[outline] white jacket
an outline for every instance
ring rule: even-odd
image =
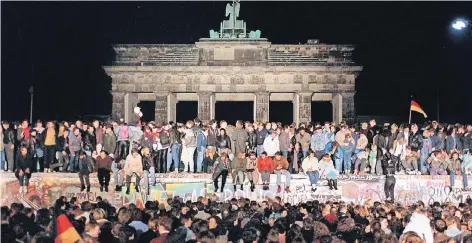
[[[302,163],[302,168],[304,172],[308,172],[307,171],[310,167],[312,171],[319,171],[319,163],[317,158],[316,157],[310,158],[309,156],[305,158]]]
[[[279,145],[279,141],[278,137],[276,137],[273,139],[272,140],[272,136],[269,135],[269,136],[265,138],[263,145],[264,150],[267,154],[269,156],[275,156],[275,153],[279,151],[280,147]]]
[[[425,243],[433,243],[434,239],[432,230],[430,226],[430,219],[425,216],[421,214],[415,212],[411,217],[410,221],[406,226],[403,232],[404,233],[411,231],[416,232],[420,237],[421,238],[425,240]]]

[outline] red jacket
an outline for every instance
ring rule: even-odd
[[[273,173],[274,169],[274,167],[273,162],[271,158],[267,156],[265,159],[259,158],[257,161],[258,170],[261,172],[267,170],[271,173]]]

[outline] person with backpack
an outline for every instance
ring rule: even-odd
[[[87,192],[90,192],[90,182],[89,177],[90,173],[92,173],[94,169],[94,163],[91,157],[87,155],[85,151],[81,151],[80,154],[79,166],[79,170],[78,174],[81,184],[81,192],[85,190],[85,183],[87,186]]]

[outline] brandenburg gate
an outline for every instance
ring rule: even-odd
[[[115,45],[116,59],[112,66],[103,67],[112,80],[112,118],[130,121],[133,114],[133,108],[141,101],[155,101],[155,112],[156,122],[176,121],[176,104],[180,101],[198,101],[198,116],[203,122],[215,118],[215,103],[219,101],[252,101],[254,105],[254,121],[265,122],[269,120],[269,101],[293,101],[293,120],[296,124],[310,122],[312,113],[311,105],[312,101],[331,101],[333,109],[333,121],[338,123],[344,119],[353,118],[355,113],[354,107],[355,81],[362,67],[355,64],[351,57],[354,45],[344,45],[322,44],[315,40],[310,40],[305,44],[273,44],[265,38],[261,38],[261,30],[247,32],[245,22],[238,19],[240,6],[238,1],[226,6],[226,16],[230,18],[222,21],[219,32],[210,29],[210,38],[202,38],[194,44],[137,44]]]

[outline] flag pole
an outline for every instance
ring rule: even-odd
[[[411,124],[411,104],[412,96],[410,96],[410,103],[409,116],[409,120],[408,124]]]

